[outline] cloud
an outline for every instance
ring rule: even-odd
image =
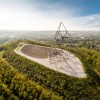
[[[100,14],[94,14],[90,15],[82,17],[75,17],[77,18],[73,19],[74,23],[77,23],[75,24],[79,25],[80,29],[83,30],[100,30]]]
[[[86,20],[84,24],[86,25],[87,23],[87,25],[92,27],[99,26],[100,28],[100,14],[95,14],[93,15],[87,16],[82,19],[85,20]]]
[[[16,0],[13,2],[13,0],[11,0],[12,2],[0,2],[0,29],[15,30],[56,30],[58,26],[61,21],[64,22],[65,25],[68,30],[100,30],[100,14],[95,14],[87,16],[81,16],[81,12],[83,11],[81,7],[76,7],[72,6],[71,7],[69,3],[67,4],[66,5],[60,2],[45,2],[47,3],[41,2],[39,3],[40,0],[38,2],[35,0],[29,0],[29,3],[28,0]],[[62,0],[64,1],[66,0]]]

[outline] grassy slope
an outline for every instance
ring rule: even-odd
[[[62,100],[62,98],[56,95],[55,95],[51,92],[38,85],[37,83],[33,82],[32,81],[28,79],[26,75],[23,75],[17,71],[3,59],[2,58],[2,54],[4,53],[3,49],[2,51],[0,46],[0,100],[20,100],[18,99],[27,100],[34,100],[32,99],[39,100]],[[5,49],[5,46],[4,47]]]
[[[26,59],[20,56],[15,54],[12,50],[17,47],[18,42],[14,43],[13,43],[3,46],[3,51],[4,49],[6,50],[3,56],[11,65],[19,71],[22,72],[27,75],[30,79],[36,82],[46,88],[62,96],[63,96],[64,99],[91,99],[95,100],[100,98],[99,94],[100,92],[99,79],[100,79],[98,74],[96,73],[95,73],[94,69],[96,70],[97,68],[97,72],[99,73],[98,69],[100,68],[94,67],[96,68],[89,67],[92,64],[90,63],[88,64],[89,59],[85,59],[85,58],[89,56],[87,54],[84,56],[84,61],[82,58],[84,54],[82,55],[78,55],[82,52],[87,52],[88,50],[87,51],[83,49],[78,49],[74,51],[72,49],[71,51],[77,55],[78,56],[79,56],[83,63],[87,74],[89,76],[85,79],[82,79],[71,77],[49,69],[36,63]],[[28,42],[30,43],[42,45],[46,45],[47,44],[42,44],[29,41]],[[81,50],[79,51],[81,52],[77,51],[78,50]]]

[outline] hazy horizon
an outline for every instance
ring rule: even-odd
[[[57,31],[57,29],[55,30],[12,30],[14,29],[10,30],[3,29],[5,30],[1,29],[0,30],[1,31]],[[66,30],[69,31],[82,31],[85,32],[83,31],[88,32],[100,32],[100,30]]]

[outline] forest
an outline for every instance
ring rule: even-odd
[[[28,78],[27,77],[27,76],[22,74],[17,71],[5,61],[4,60],[0,58],[0,100],[21,100],[19,99],[24,100],[34,100],[32,99],[37,100],[53,100],[58,99],[56,100],[61,100],[61,98],[60,97],[55,95],[47,90],[38,85],[37,83],[33,82]]]
[[[87,77],[85,78],[78,78],[72,77],[50,69],[42,65],[35,62],[29,60],[15,53],[14,50],[18,45],[18,44],[22,42],[36,45],[40,45],[52,47],[54,46],[49,43],[45,42],[39,42],[27,40],[17,40],[19,41],[15,41],[4,44],[0,46],[0,98],[1,100],[9,98],[9,100],[17,100],[21,99],[22,100],[99,100],[100,98],[100,52],[83,47],[78,47],[68,48],[67,45],[62,45],[58,47],[69,51],[77,56],[81,61],[83,65],[85,72],[87,75]]]

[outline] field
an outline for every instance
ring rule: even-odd
[[[50,47],[41,46],[29,44],[24,44],[24,45],[20,47],[21,48],[15,50],[15,52],[31,60],[41,64],[49,68],[62,73],[67,74],[71,76],[78,77],[82,77],[82,78],[86,77],[86,75],[83,69],[83,68],[82,64],[78,58],[69,52],[64,50],[63,51],[60,49],[56,48],[54,49]]]
[[[48,57],[48,52],[52,52],[52,49],[48,47],[49,48],[42,46],[30,45],[26,45],[21,48],[21,52],[22,52],[27,55],[35,58],[43,59],[47,59]]]

